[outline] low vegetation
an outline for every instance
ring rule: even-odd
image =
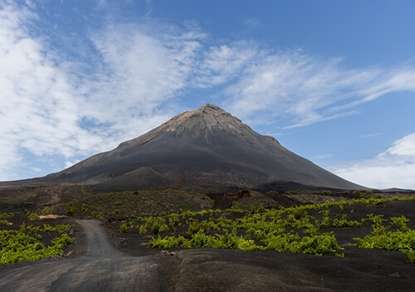
[[[43,224],[39,222],[32,222],[33,218],[30,219],[26,217],[24,221],[16,220],[17,214],[9,213],[0,213],[0,264],[6,264],[15,263],[23,261],[34,261],[49,257],[59,256],[63,255],[65,248],[74,241],[70,235],[71,226],[67,224]]]
[[[357,246],[361,248],[372,249],[383,249],[395,251],[399,251],[405,254],[411,262],[415,262],[415,229],[411,229],[409,226],[409,220],[406,216],[392,217],[387,220],[381,215],[372,215],[368,218],[372,221],[372,232],[363,238],[356,238]]]
[[[362,228],[372,225],[373,232],[362,239],[355,239],[359,248],[380,248],[403,251],[411,259],[414,255],[414,230],[410,228],[410,221],[405,216],[389,218],[385,227],[385,221],[380,215],[368,214],[361,216],[354,216],[352,209],[358,206],[379,206],[392,201],[403,200],[414,200],[414,198],[402,197],[390,197],[386,198],[365,198],[331,201],[320,203],[302,205],[293,207],[249,210],[238,209],[190,211],[177,212],[158,216],[142,216],[129,219],[120,224],[120,232],[137,232],[146,239],[151,247],[164,249],[183,248],[223,248],[238,249],[246,251],[267,250],[282,252],[340,256],[344,256],[344,247],[336,240],[336,231],[345,228]]]
[[[119,192],[101,193],[92,193],[86,192],[80,197],[70,199],[58,208],[60,212],[70,216],[95,218],[99,220],[104,220],[113,219],[117,220],[132,216],[138,216],[144,214],[149,215],[167,211],[174,212],[183,209],[192,209],[199,210],[213,205],[212,200],[204,194],[173,189],[165,189],[159,190],[156,189],[152,190],[128,191]]]

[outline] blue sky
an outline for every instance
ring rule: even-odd
[[[0,181],[38,176],[57,171],[97,152],[109,150],[122,141],[139,135],[178,113],[197,107],[208,102],[221,106],[247,123],[260,133],[273,135],[286,147],[344,177],[368,186],[415,188],[415,78],[414,1],[240,1],[84,0],[0,1],[0,146]]]

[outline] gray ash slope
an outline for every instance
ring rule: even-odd
[[[226,186],[251,187],[272,182],[293,182],[305,185],[339,189],[358,189],[363,188],[337,176],[284,148],[278,141],[271,137],[258,134],[235,117],[216,106],[208,104],[196,110],[185,112],[175,117],[158,127],[139,137],[120,144],[116,149],[93,156],[63,171],[47,176],[43,180],[59,182],[92,184],[106,187],[123,188],[155,186],[209,186],[213,185]]]

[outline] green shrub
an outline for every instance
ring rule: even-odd
[[[39,215],[37,213],[33,212],[29,212],[27,215],[27,218],[31,221],[35,221],[39,219]]]
[[[334,227],[344,228],[345,227],[357,227],[363,225],[363,220],[361,221],[348,219],[346,215],[343,215],[339,218],[334,218],[332,221],[331,226]]]
[[[47,206],[48,207],[44,207],[40,212],[41,215],[46,215],[55,213],[55,211],[53,207]]]
[[[165,232],[169,230],[169,226],[166,224],[166,220],[159,216],[155,216],[157,217],[148,217],[144,219],[144,222],[142,222],[139,228],[139,234],[142,235],[149,233],[157,235],[157,234]]]
[[[237,241],[237,248],[244,251],[249,251],[258,250],[260,247],[257,246],[254,240],[247,239],[241,238],[240,237]]]
[[[410,229],[408,224],[410,220],[404,216],[395,217],[391,217],[388,225],[383,217],[378,215],[370,215],[369,217],[372,222],[372,232],[363,238],[355,238],[358,247],[369,249],[382,249],[394,251],[399,251],[405,254],[411,262],[415,260],[415,229]]]
[[[4,225],[9,226],[13,225],[13,223],[5,219],[0,219],[0,225]]]
[[[323,234],[311,236],[306,236],[302,237],[296,234],[288,234],[272,235],[264,239],[265,249],[270,250],[274,250],[280,252],[303,253],[307,254],[320,255],[331,255],[342,256],[343,254],[341,246],[338,244],[334,234],[330,233],[323,233]]]
[[[122,233],[126,233],[128,232],[130,228],[128,223],[124,222],[125,223],[120,224],[120,227],[119,228]]]
[[[390,220],[394,226],[395,227],[399,230],[405,231],[409,230],[409,224],[408,226],[409,220],[407,217],[403,216],[399,216],[397,217],[391,217]]]
[[[377,234],[383,233],[386,231],[384,217],[383,215],[379,215],[369,214],[368,216],[368,220],[371,221],[372,227],[372,232],[375,233],[379,233]]]
[[[401,250],[401,252],[403,252],[407,257],[410,262],[415,262],[415,250],[413,249],[409,249],[407,250]]]
[[[15,214],[11,212],[0,212],[0,219],[9,219],[15,216]]]
[[[366,218],[349,218],[345,213],[348,207],[356,205],[373,206],[396,200],[414,200],[414,198],[391,197],[383,198],[365,198],[329,201],[321,203],[303,205],[285,208],[243,210],[235,209],[219,210],[185,211],[163,215],[139,217],[128,219],[120,230],[136,230],[142,235],[151,235],[150,245],[159,248],[223,248],[240,249],[245,251],[262,250],[271,250],[283,252],[303,253],[317,255],[328,255],[343,256],[343,249],[337,241],[334,233],[323,232],[320,228],[351,228],[361,226],[367,222],[371,223],[373,234],[379,235],[394,231],[408,232],[409,222],[406,217],[392,217],[389,221],[380,215],[369,214]],[[413,257],[413,252],[406,247],[401,251]],[[361,241],[361,246],[370,245],[368,237],[365,242]],[[331,213],[337,215],[331,217]]]
[[[158,236],[156,237],[151,239],[150,243],[151,247],[156,248],[166,249],[170,249],[180,247],[188,247],[188,241],[182,236],[177,236],[179,237],[174,236],[170,236],[162,237]]]
[[[47,257],[63,255],[64,248],[73,242],[73,238],[66,233],[70,227],[69,225],[56,225],[54,226],[45,224],[40,226],[23,225],[17,230],[0,230],[0,264],[5,264],[14,263],[22,261],[34,261]],[[41,232],[52,232],[57,233],[56,237],[51,241],[50,245],[46,246],[42,241],[42,236]]]
[[[74,216],[76,212],[76,210],[75,206],[69,206],[66,208],[66,212],[67,216]]]

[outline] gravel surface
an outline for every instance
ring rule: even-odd
[[[24,265],[18,265],[8,270],[2,272],[0,278],[0,291],[10,292],[15,291],[27,292],[32,291],[126,291],[160,291],[160,282],[158,268],[158,264],[147,257],[133,257],[125,255],[113,248],[109,242],[105,232],[99,221],[91,220],[78,220],[77,222],[81,225],[86,235],[86,253],[81,257],[69,259],[48,260]]]
[[[209,291],[256,291],[389,291],[414,291],[415,283],[415,265],[407,262],[404,256],[399,253],[374,250],[350,249],[344,258],[328,256],[314,256],[299,254],[287,254],[272,252],[245,252],[234,250],[183,250],[172,253],[161,253],[145,256],[134,256],[118,251],[111,245],[105,230],[98,220],[78,220],[77,222],[82,228],[84,235],[80,243],[82,255],[76,257],[44,260],[39,262],[4,266],[0,268],[0,291],[10,292],[53,291],[144,291],[180,291],[184,292]]]

